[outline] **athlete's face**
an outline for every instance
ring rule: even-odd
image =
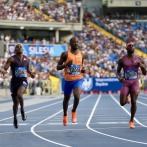
[[[128,45],[126,49],[127,49],[127,52],[131,54],[134,53],[135,47],[133,44],[129,44],[131,45]]]
[[[21,44],[17,44],[15,48],[15,52],[18,54],[24,53],[23,52],[23,48]]]
[[[79,43],[78,38],[76,38],[72,40],[70,44],[70,45],[72,49],[77,50],[79,45],[78,46]]]

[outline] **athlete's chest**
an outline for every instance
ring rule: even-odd
[[[13,66],[16,67],[27,67],[28,63],[26,58],[23,58],[22,60],[15,58]]]
[[[127,59],[129,60],[125,60],[124,63],[124,67],[127,69],[131,68],[132,70],[134,68],[135,69],[139,68],[138,67],[139,60],[137,59],[132,59],[134,60]]]
[[[68,61],[73,60],[73,64],[80,65],[82,64],[82,56],[80,55],[73,55],[75,56],[70,56],[68,57]]]

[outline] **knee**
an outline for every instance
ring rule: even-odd
[[[22,95],[22,93],[17,93],[17,96],[19,99],[22,98],[23,93]]]
[[[124,102],[120,102],[120,105],[123,106],[126,104]]]
[[[15,107],[18,107],[19,103],[19,101],[15,101],[14,104]]]
[[[131,104],[133,106],[137,105],[136,104],[136,101],[132,101]]]
[[[80,97],[80,95],[76,94],[74,96],[75,100],[79,101]]]
[[[64,100],[63,101],[67,103],[67,101],[68,103],[70,98],[64,97]]]

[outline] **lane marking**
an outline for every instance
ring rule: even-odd
[[[49,125],[63,125],[63,123],[49,123]],[[79,123],[68,123],[68,125],[74,125]]]
[[[60,99],[64,97],[65,96],[60,96],[58,97],[53,99],[49,99],[49,100],[43,102],[39,102],[35,104],[29,104],[24,107],[35,105],[42,103],[50,102],[51,101]],[[7,109],[5,110],[1,110],[0,112],[3,112],[11,110],[13,109]],[[41,98],[36,98],[39,99]],[[25,100],[25,99],[24,98],[24,100]],[[26,100],[27,100],[27,99],[26,98]],[[11,102],[12,102],[12,101],[11,100]],[[0,105],[1,105],[1,104],[0,103]],[[20,108],[20,107],[19,106],[19,108]]]
[[[147,98],[140,96],[137,97],[143,99],[147,100]]]
[[[70,129],[56,130],[47,130],[39,131],[35,131],[39,133],[39,132],[42,133],[45,132],[43,133],[47,132],[50,132],[61,131],[65,132],[63,131],[82,131],[80,130],[86,131],[90,131],[86,129],[88,128],[84,129]],[[129,128],[127,127],[107,127],[103,128],[92,128],[95,129],[120,129]],[[33,133],[30,131],[25,131],[23,132],[8,132],[0,133],[0,135],[3,134],[9,134],[18,133],[16,134],[21,133]],[[136,126],[136,128],[144,128],[141,126]]]
[[[92,131],[99,134],[113,138],[117,139],[131,142],[141,144],[147,144],[147,143],[143,142],[140,142],[136,141],[123,138],[114,136],[112,135],[106,134],[95,130],[90,127],[89,126],[89,125],[94,113],[99,102],[101,97],[101,95],[100,95],[97,100],[94,106],[89,118],[86,124],[86,127]],[[116,103],[130,115],[130,113],[123,107],[121,107],[117,100],[111,95],[110,95]],[[143,127],[145,126],[143,125],[142,125]],[[136,121],[135,118],[134,120]],[[138,124],[138,121],[137,122]]]
[[[128,124],[128,122],[98,122],[98,124]]]
[[[110,119],[108,118],[109,119],[105,118],[99,118],[101,119],[97,118],[95,119],[98,120],[128,120],[128,118],[123,118],[119,119],[115,118]]]
[[[48,105],[37,108],[26,112],[26,114],[29,113],[42,109],[47,107],[55,105],[59,103],[63,102],[63,100],[61,101],[59,101]],[[0,122],[6,120],[13,118],[13,116],[3,119],[1,119]],[[18,116],[22,115],[20,114],[16,115]]]
[[[145,104],[137,100],[137,104],[138,103],[142,105],[147,106],[147,104]]]
[[[0,126],[12,126],[14,124],[0,124]],[[21,125],[27,125],[29,124],[23,123],[18,124]]]
[[[119,117],[107,116],[100,116],[97,118],[128,118],[126,117],[121,117],[117,116]],[[95,116],[95,115],[94,114],[94,116]]]
[[[36,136],[41,139],[54,144],[61,145],[59,146],[72,147],[64,144],[58,143],[54,141],[47,139],[37,134],[34,130],[35,127],[39,125],[43,122],[57,115],[62,112],[64,111],[62,110],[59,111],[51,116],[41,121],[35,125],[31,127],[31,132]],[[81,102],[86,99],[90,97],[92,95],[89,95],[84,98],[79,101]],[[68,108],[72,107],[73,105],[72,103]]]
[[[130,112],[125,108],[120,106],[120,103],[114,98],[116,97],[113,97],[110,93],[110,95],[115,102],[126,112],[129,116],[131,116]],[[146,126],[141,123],[134,117],[134,120],[140,125],[147,128],[147,126]]]

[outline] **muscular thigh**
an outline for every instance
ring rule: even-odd
[[[120,95],[129,95],[130,87],[128,85],[124,84],[123,83],[121,90]]]
[[[130,92],[140,93],[139,92],[139,83],[137,79],[135,82],[133,82],[132,86],[131,84]],[[136,95],[136,94],[135,93],[135,95]]]
[[[128,83],[123,83],[120,94],[120,102],[122,105],[126,103],[127,99],[127,95],[128,96],[130,91],[130,87]]]
[[[17,95],[23,95],[25,93],[26,89],[25,87],[21,85],[18,89],[17,91]]]
[[[73,90],[73,92],[74,96],[79,97],[80,97],[81,92],[81,88],[79,87],[75,87]]]

